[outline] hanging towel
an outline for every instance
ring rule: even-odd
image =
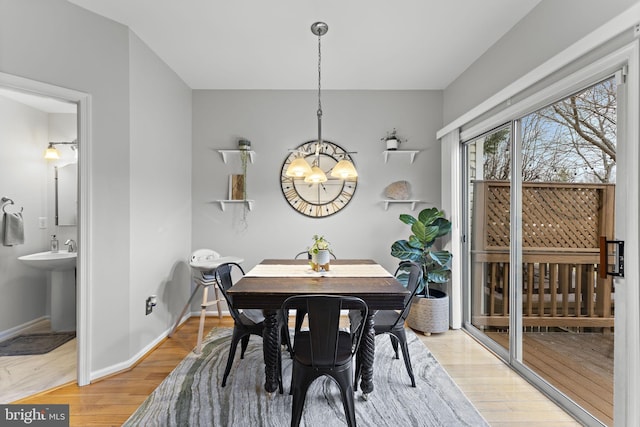
[[[5,212],[3,216],[3,225],[4,223],[3,232],[3,242],[4,246],[12,246],[24,243],[24,230],[22,213],[11,213]]]

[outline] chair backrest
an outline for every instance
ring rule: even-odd
[[[411,293],[403,308],[399,313],[398,317],[393,325],[394,326],[401,322],[404,323],[408,315],[413,300],[423,276],[423,271],[421,265],[415,262],[406,260],[401,262],[400,263],[395,273],[395,277],[401,274],[408,274],[407,288]]]
[[[244,271],[240,265],[236,263],[230,262],[228,263],[224,263],[218,266],[215,270],[215,280],[218,287],[222,293],[226,301],[230,313],[235,321],[239,321],[240,317],[240,313],[233,305],[227,294],[227,290],[233,286],[233,273],[234,269],[237,269],[239,274],[244,275]]]
[[[302,256],[304,255],[307,259],[311,259],[311,254],[307,251],[302,251],[295,255],[294,259],[298,259]],[[333,259],[337,259],[334,253],[332,252],[330,252],[330,256],[331,255]]]
[[[333,295],[307,295],[293,296],[286,299],[282,306],[285,317],[290,309],[303,309],[307,311],[309,332],[296,330],[294,340],[298,340],[299,336],[308,333],[311,346],[311,363],[313,367],[325,366],[335,366],[338,353],[340,330],[340,317],[342,309],[356,309],[362,312],[361,322],[364,322],[368,314],[368,305],[361,299],[356,297]],[[361,325],[357,325],[348,332],[342,330],[342,334],[349,334],[351,349],[351,355],[355,354],[360,344],[361,337],[365,328]],[[286,335],[290,345],[290,337]],[[293,349],[295,355],[295,345]]]

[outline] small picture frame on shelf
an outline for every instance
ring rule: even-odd
[[[245,200],[244,194],[245,184],[245,176],[241,174],[231,174],[229,177],[229,200]]]

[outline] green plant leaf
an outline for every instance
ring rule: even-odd
[[[409,246],[411,246],[411,247],[419,250],[422,251],[424,247],[423,243],[419,240],[417,236],[413,235],[411,235],[408,242]]]
[[[449,280],[451,271],[447,269],[436,269],[434,270],[428,271],[428,281],[434,283],[445,283]]]
[[[438,236],[439,229],[437,226],[429,225],[426,226],[420,222],[416,222],[412,227],[412,231],[423,244],[426,247],[430,247]]]
[[[446,235],[451,232],[452,225],[450,221],[445,218],[438,218],[433,221],[433,226],[440,228],[438,234],[435,238],[440,237]]]
[[[448,266],[452,258],[453,257],[451,253],[447,251],[430,251],[429,254],[430,258],[436,262],[439,266]]]
[[[412,232],[420,241],[424,243],[425,239],[424,241],[426,231],[425,229],[425,225],[420,222],[415,222],[411,227]]]
[[[401,214],[399,217],[399,218],[403,223],[411,225],[418,221],[414,217],[413,216],[406,214]]]
[[[422,262],[422,253],[421,251],[411,247],[406,240],[401,240],[394,242],[391,248],[391,255],[402,260],[410,260],[418,262]]]
[[[436,208],[428,208],[423,210],[419,213],[418,220],[425,225],[431,225],[437,218],[441,218],[445,215]]]

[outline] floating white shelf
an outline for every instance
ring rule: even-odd
[[[385,163],[387,163],[388,157],[390,155],[401,154],[405,154],[410,155],[410,161],[412,164],[415,158],[415,156],[422,150],[387,150],[383,151]]]
[[[402,203],[410,203],[411,205],[411,209],[414,210],[416,205],[419,203],[423,203],[422,202],[421,200],[395,200],[390,199],[386,200],[383,200],[383,201],[385,205],[385,210],[388,210],[389,204]]]
[[[217,150],[221,155],[224,163],[226,164],[227,162],[228,155],[237,154],[239,154],[246,151],[249,155],[250,162],[253,163],[253,159],[255,154],[255,151],[251,150],[247,151],[248,150],[241,150],[235,149],[237,150]]]
[[[248,206],[250,212],[253,208],[254,200],[231,200],[225,199],[227,200],[216,200],[220,205],[221,211],[225,211],[226,204],[231,204],[246,203]]]

